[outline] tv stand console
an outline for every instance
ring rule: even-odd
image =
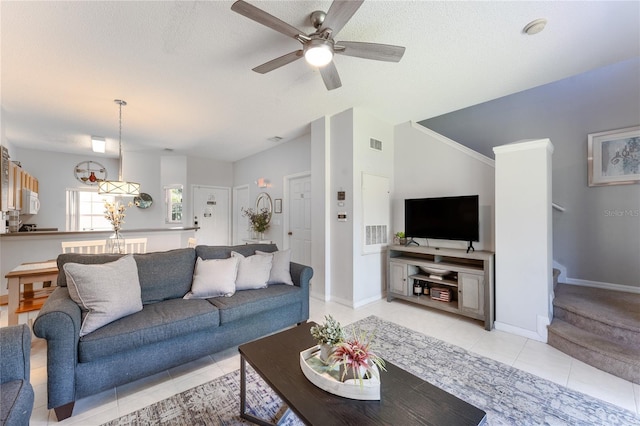
[[[494,321],[494,252],[478,251],[467,252],[463,249],[457,249],[393,245],[388,247],[387,298],[389,302],[396,298],[484,321],[485,330],[492,330]]]

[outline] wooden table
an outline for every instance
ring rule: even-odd
[[[386,372],[381,372],[381,401],[363,401],[344,398],[328,393],[312,384],[304,375],[299,364],[299,352],[315,345],[309,330],[315,324],[311,322],[240,346],[241,364],[241,417],[259,425],[273,425],[267,420],[257,418],[246,411],[246,365],[247,361],[285,403],[306,425],[320,425],[346,424],[355,425],[389,425],[393,424],[428,425],[483,425],[486,421],[486,412],[407,372],[387,361]]]
[[[8,292],[8,325],[18,325],[18,313],[36,310],[40,308],[48,296],[48,292],[44,292],[39,295],[33,289],[33,283],[44,282],[50,281],[55,283],[58,275],[58,268],[55,260],[42,262],[28,263],[22,264],[15,268],[6,275]],[[21,295],[30,302],[20,307]]]

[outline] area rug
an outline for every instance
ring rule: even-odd
[[[376,317],[371,316],[354,323],[355,327],[368,331],[375,331],[378,352],[387,360],[444,390],[482,409],[487,412],[487,425],[640,425],[640,417],[632,412],[450,344]],[[110,426],[141,425],[155,424],[187,426],[196,425],[233,425],[246,423],[239,417],[239,370],[104,424]],[[275,418],[281,407],[281,401],[250,367],[247,372],[247,404],[253,411],[254,415],[264,418]],[[292,413],[283,420],[285,425],[303,425]]]

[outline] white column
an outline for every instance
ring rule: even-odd
[[[544,342],[548,339],[546,326],[550,323],[552,315],[551,304],[553,291],[552,270],[552,224],[551,220],[552,190],[551,183],[553,146],[548,138],[521,142],[495,147],[496,167],[495,183],[496,275],[495,293],[496,305],[496,329],[511,332]]]

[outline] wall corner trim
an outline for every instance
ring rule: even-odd
[[[443,143],[468,155],[473,158],[482,162],[490,166],[495,168],[495,162],[494,160],[479,153],[461,144],[438,133],[419,124],[415,122],[411,121],[411,127],[436,139]]]
[[[546,139],[541,139],[523,140],[514,142],[499,146],[494,147],[493,150],[495,154],[508,152],[523,151],[527,150],[540,148],[544,147],[551,153],[553,153],[554,149],[553,145],[549,139],[545,138]]]

